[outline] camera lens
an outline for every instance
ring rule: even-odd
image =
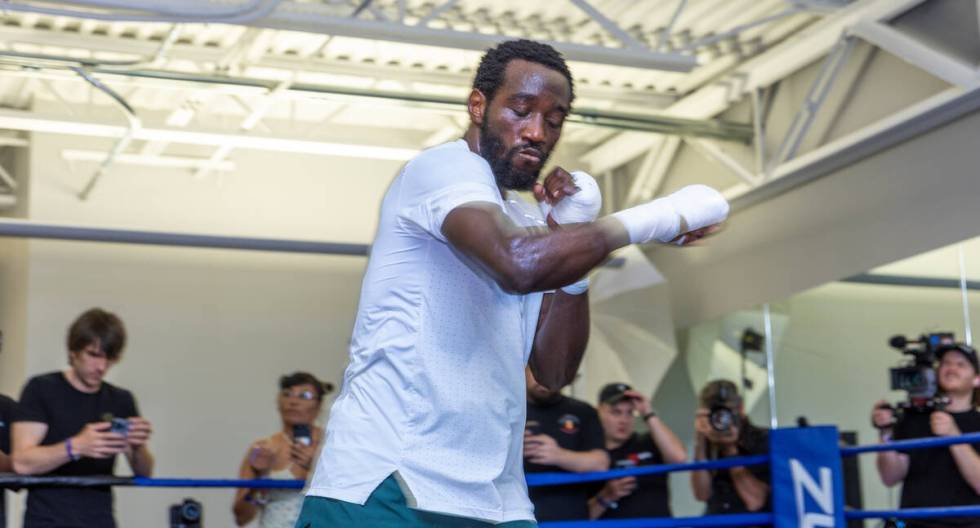
[[[734,423],[735,419],[733,412],[729,409],[724,407],[718,407],[711,410],[709,417],[709,422],[712,428],[719,432],[725,432],[729,430]]]
[[[180,514],[184,522],[195,522],[201,519],[201,510],[198,504],[193,502],[185,502],[181,507]]]

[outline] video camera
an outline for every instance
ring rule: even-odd
[[[946,347],[956,345],[953,332],[922,334],[918,339],[912,340],[900,335],[893,336],[889,341],[890,346],[911,357],[907,364],[890,369],[891,389],[905,391],[908,395],[907,401],[899,403],[892,407],[896,412],[896,418],[900,419],[902,413],[909,410],[917,412],[930,412],[944,409],[949,400],[940,394],[936,376],[936,365],[940,350]]]

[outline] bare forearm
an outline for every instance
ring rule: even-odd
[[[24,475],[35,475],[47,473],[71,461],[67,453],[65,442],[52,445],[38,446],[15,450],[12,459],[14,471]]]
[[[558,390],[572,381],[581,363],[589,339],[590,318],[588,294],[570,295],[560,290],[553,294],[547,295],[543,301],[533,348],[529,363],[533,375],[538,382],[551,389]]]
[[[253,520],[258,513],[258,507],[254,504],[247,501],[246,498],[250,490],[246,489],[238,489],[233,507],[233,513],[235,520],[237,526],[244,526]]]
[[[907,472],[907,460],[899,453],[892,451],[886,451],[884,452],[879,452],[876,459],[877,468],[882,481],[886,486],[890,487],[895,485],[903,480]]]
[[[144,446],[137,448],[127,455],[128,461],[135,476],[144,477],[152,476],[155,460],[151,452]]]
[[[963,479],[967,481],[977,494],[980,494],[980,457],[970,444],[961,444],[950,446],[950,449],[959,471]]]
[[[576,282],[607,258],[611,252],[629,243],[628,236],[620,221],[607,217],[592,223],[575,225],[545,232],[529,232],[510,238],[508,246],[509,258],[513,267],[512,275],[518,279],[516,286],[520,292],[544,291],[555,289]]]
[[[471,259],[473,263],[485,270],[503,289],[516,293],[553,290],[574,283],[605,259],[610,252],[629,243],[628,234],[619,219],[607,217],[592,223],[576,224],[558,229],[529,229],[517,226],[494,206],[473,205],[454,209],[446,218],[442,227],[443,233],[452,246]]]
[[[710,499],[712,494],[711,485],[711,476],[709,472],[705,470],[697,470],[691,472],[691,482],[693,494],[697,500],[704,502]]]
[[[670,463],[682,463],[687,461],[687,454],[683,444],[673,431],[656,416],[651,416],[647,421],[651,436],[658,449],[664,457],[665,462]]]
[[[769,492],[769,486],[754,476],[749,470],[744,467],[735,467],[730,470],[730,474],[732,478],[736,491],[746,506],[749,511],[758,511],[765,505]]]
[[[8,472],[12,472],[13,470],[11,458],[7,453],[0,452],[0,473]]]
[[[596,450],[580,452],[562,449],[560,456],[557,462],[557,466],[566,471],[573,472],[583,472],[604,471],[609,469],[609,459],[605,452],[600,450]]]

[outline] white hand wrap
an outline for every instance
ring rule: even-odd
[[[546,219],[550,213],[553,220],[561,225],[590,222],[596,220],[602,205],[602,198],[598,184],[592,176],[582,171],[575,171],[570,173],[574,183],[580,189],[576,193],[563,197],[556,205],[552,206],[546,201],[540,202],[540,207]]]
[[[729,204],[719,192],[705,185],[692,185],[683,188],[668,196],[612,214],[626,227],[631,243],[643,243],[654,241],[669,243],[681,234],[682,225],[686,228],[684,232],[690,232],[722,222],[727,218],[729,211]]]
[[[592,176],[582,171],[575,171],[570,173],[574,184],[580,190],[575,193],[564,197],[553,207],[546,201],[539,203],[543,215],[546,219],[550,215],[553,220],[560,225],[591,222],[597,218],[602,205],[602,196],[597,182]],[[589,278],[585,277],[577,282],[560,288],[564,292],[571,295],[579,295],[586,292],[589,286]]]

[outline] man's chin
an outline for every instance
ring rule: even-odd
[[[523,191],[530,191],[538,180],[539,172],[520,174],[522,173],[511,172],[511,173],[502,178],[497,178],[499,185],[508,190]]]

